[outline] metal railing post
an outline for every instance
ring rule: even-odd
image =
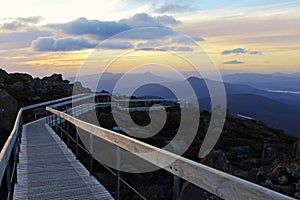
[[[90,175],[93,175],[93,135],[94,134],[90,133]]]
[[[57,132],[57,126],[56,128],[57,120],[57,115],[54,115],[53,125],[55,128],[55,132]]]
[[[60,130],[61,139],[63,140],[63,136],[62,123],[62,119],[63,118],[59,117],[59,123],[58,127]]]
[[[68,138],[67,139],[67,145],[70,146],[70,137],[69,128],[69,124],[67,120],[65,121],[66,125],[66,129]]]
[[[79,146],[78,141],[79,143],[78,138],[78,131],[76,126],[75,126],[76,140],[76,159],[78,159],[78,144]]]
[[[174,175],[173,190],[173,200],[179,200],[180,194],[180,178],[178,176]]]
[[[48,124],[48,118],[47,111],[45,111],[46,120],[46,124]]]
[[[116,153],[116,175],[117,179],[116,190],[116,200],[119,200],[120,198],[120,147],[117,146]]]

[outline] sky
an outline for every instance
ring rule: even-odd
[[[120,61],[118,57],[119,65],[110,71],[124,72],[128,67],[137,65],[141,58],[146,62],[152,63],[167,59],[169,64],[184,71],[189,69],[183,63],[172,58],[172,52],[183,57],[188,54],[195,57],[204,52],[211,61],[219,70],[245,71],[249,72],[266,73],[280,72],[287,73],[300,72],[300,1],[280,0],[225,1],[213,0],[193,0],[189,1],[177,0],[168,1],[156,0],[152,1],[140,0],[45,0],[11,0],[1,4],[0,11],[0,67],[10,72],[22,72],[29,73],[35,76],[43,76],[55,73],[61,73],[67,76],[76,74],[90,56],[100,44],[102,51],[96,62],[98,66],[104,64],[125,52],[131,52]],[[157,30],[150,34],[140,29],[153,27]],[[201,48],[201,52],[197,51],[195,44]],[[92,68],[85,73],[94,73]],[[155,51],[150,55],[149,50]],[[166,32],[173,32],[177,34],[171,34]],[[184,36],[184,40],[178,36]]]

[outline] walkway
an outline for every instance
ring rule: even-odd
[[[18,182],[15,186],[14,199],[18,199],[22,200],[27,199],[99,199],[104,200],[109,199],[113,199],[107,190],[92,176],[90,176],[88,171],[84,167],[75,157],[60,138],[45,124],[45,119],[41,119],[25,125],[23,127],[23,131],[20,157],[20,161],[17,168],[18,174]]]

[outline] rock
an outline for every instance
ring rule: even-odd
[[[148,188],[148,193],[151,194],[151,199],[164,199],[164,192],[162,186],[158,185],[154,185]]]
[[[258,180],[262,182],[266,182],[265,181],[267,178],[267,173],[264,171],[260,169],[259,169],[256,175],[256,180]]]
[[[300,181],[299,179],[298,183],[295,184],[295,187],[298,192],[300,192]]]
[[[281,193],[291,196],[293,196],[295,192],[295,189],[289,186],[285,186],[275,185],[274,188],[275,190]]]
[[[233,147],[232,146],[231,151],[234,151],[240,154],[249,154],[251,149],[249,146],[236,146],[238,147]]]
[[[48,92],[49,91],[45,88],[37,88],[36,90],[37,94],[47,94]]]
[[[260,167],[262,163],[262,159],[257,159],[256,158],[252,159],[243,160],[240,162],[240,166],[243,170],[247,170],[248,171],[252,169],[252,168],[256,168]]]
[[[266,182],[266,180],[277,181],[277,180],[272,173],[269,173],[270,170],[270,166],[262,166],[264,167],[260,167],[256,175],[256,179],[263,182]]]
[[[277,177],[279,177],[284,175],[288,172],[286,172],[286,168],[281,165],[278,165],[277,168],[276,166],[272,172],[273,175]]]
[[[281,175],[283,176],[278,177],[278,181],[280,185],[286,185],[289,181],[289,180],[285,175]]]
[[[16,82],[12,85],[15,90],[18,91],[22,91],[24,89],[25,85],[23,82],[19,81],[17,82]]]
[[[32,82],[33,78],[31,75],[23,73],[12,73],[14,74],[9,74],[9,76],[8,76],[10,81],[12,82],[16,82],[20,81],[25,83],[28,84],[31,82]]]
[[[208,192],[203,189],[196,186],[190,183],[186,182],[184,182],[182,186],[182,188],[180,194],[180,199],[183,200],[195,200],[195,199],[220,200],[220,198]]]
[[[261,184],[261,185],[276,191],[283,194],[290,196],[294,196],[296,191],[295,190],[293,187],[289,186],[273,185],[262,183]]]
[[[300,199],[300,192],[296,192],[294,196],[296,199]]]
[[[45,77],[41,80],[43,81],[54,82],[62,82],[63,80],[62,75],[60,74],[54,74],[49,77]]]
[[[293,177],[299,179],[300,179],[300,165],[296,163],[290,163],[286,168],[287,172]]]
[[[252,181],[256,181],[256,175],[259,170],[258,168],[255,168],[251,169],[248,173],[248,179]]]
[[[234,176],[241,177],[239,178],[246,179],[247,180],[249,176],[247,171],[235,171],[234,174]]]
[[[78,82],[73,83],[73,93],[74,95],[82,93],[89,93],[92,91],[88,88],[84,88],[81,83],[77,81]]]
[[[8,74],[5,70],[1,69],[0,70],[0,77],[4,79],[5,80],[8,78]]]
[[[223,151],[219,150],[212,150],[207,156],[202,159],[202,163],[207,165],[225,172],[230,173],[232,172],[232,168],[229,161],[228,160],[225,155]]]

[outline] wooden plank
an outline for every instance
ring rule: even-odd
[[[13,147],[14,144],[17,137],[17,135],[19,128],[22,116],[22,112],[26,110],[28,110],[48,105],[54,103],[63,101],[68,100],[73,98],[77,98],[82,96],[86,96],[88,94],[79,94],[77,95],[71,96],[59,99],[49,101],[24,107],[19,110],[15,121],[13,129],[10,134],[2,149],[1,148],[0,157],[0,184],[1,184],[5,171],[6,168],[8,163],[9,157],[11,154]]]
[[[294,199],[258,185],[244,180],[223,172],[182,157],[170,152],[163,150],[129,137],[100,127],[75,118],[62,112],[48,107],[45,109],[65,119],[80,128],[100,138],[118,146],[161,168],[163,168],[171,173],[192,183],[224,199]],[[157,153],[154,154],[148,153],[153,151]],[[176,161],[169,165],[168,165],[171,161]]]
[[[45,119],[41,119],[24,126],[23,142],[21,146],[20,161],[18,165],[18,173],[19,181],[15,186],[14,199],[113,199],[109,193],[94,177],[89,175],[89,173],[81,163],[76,159],[74,155],[67,147],[64,143],[45,123]]]

